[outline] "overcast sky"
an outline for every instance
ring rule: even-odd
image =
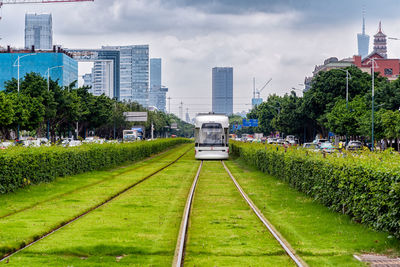
[[[95,0],[95,2],[81,3],[22,5],[3,5],[0,24],[0,45],[24,46],[24,16],[26,12],[53,13],[54,43],[62,45],[67,48],[99,48],[103,45],[117,45],[150,44],[150,57],[161,57],[163,61],[163,84],[171,89],[168,94],[171,98],[171,111],[177,114],[179,102],[183,100],[184,106],[192,115],[196,112],[208,112],[211,108],[211,68],[217,66],[230,66],[234,68],[234,112],[249,109],[252,95],[252,81],[255,76],[257,87],[261,86],[272,77],[272,81],[261,94],[265,98],[270,93],[285,94],[293,87],[300,88],[305,76],[310,76],[316,64],[320,64],[328,57],[335,56],[339,58],[350,57],[357,53],[356,33],[361,32],[362,8],[366,7],[366,32],[372,37],[377,31],[379,20],[382,20],[383,31],[389,36],[400,37],[400,5],[398,0],[208,0]],[[400,58],[400,41],[388,40],[388,57]],[[88,70],[88,66],[80,65],[80,75]]]

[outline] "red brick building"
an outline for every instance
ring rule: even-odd
[[[372,53],[363,59],[361,59],[361,56],[354,56],[353,58],[354,62],[352,63],[363,71],[371,74],[373,61],[374,63],[374,71],[379,73],[381,76],[386,77],[390,80],[394,80],[398,78],[400,73],[400,59],[388,59],[383,57],[380,53],[376,52],[372,52]]]

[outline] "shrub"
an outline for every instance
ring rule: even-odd
[[[119,144],[89,144],[76,147],[72,147],[66,148],[57,146],[34,148],[16,147],[0,151],[0,194],[11,192],[26,185],[52,181],[57,177],[71,175],[105,168],[109,168],[127,162],[137,161],[145,158],[181,143],[189,142],[188,139],[175,138],[177,139],[163,139],[146,142],[139,142]]]
[[[350,215],[356,221],[369,225],[376,229],[393,233],[396,237],[400,237],[400,155],[393,153],[374,153],[344,154],[335,154],[329,155],[325,158],[319,153],[308,152],[302,149],[288,149],[286,153],[283,148],[255,144],[246,144],[238,142],[231,142],[231,151],[234,155],[239,156],[245,161],[255,166],[262,171],[285,181],[293,187],[307,194],[333,210]]]

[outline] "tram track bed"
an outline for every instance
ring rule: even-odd
[[[242,198],[220,161],[205,161],[199,179],[194,199],[190,220],[190,226],[188,231],[184,261],[184,266],[296,266],[289,257],[255,215]]]
[[[261,172],[250,166],[240,159],[226,161],[227,165],[243,189],[264,215],[290,244],[299,256],[310,266],[366,266],[368,265],[357,260],[354,256],[369,253],[383,254],[395,257],[400,255],[400,241],[387,233],[375,231],[365,226],[352,221],[349,216],[337,213],[316,202],[311,198],[292,188],[287,184],[278,179]]]
[[[119,192],[168,164],[190,149],[192,145],[189,144],[167,151],[152,158],[147,161],[139,162],[128,167],[115,169],[111,171],[96,172],[92,172],[72,177],[64,178],[49,184],[42,184],[14,193],[5,201],[0,202],[0,206],[7,207],[7,204],[14,199],[18,199],[17,203],[13,205],[13,212],[3,213],[3,218],[0,218],[0,257],[17,249],[37,239],[41,236],[47,233],[100,204]],[[6,198],[8,195],[2,195],[1,198]],[[34,194],[30,193],[34,190]],[[42,189],[43,194],[40,193]]]

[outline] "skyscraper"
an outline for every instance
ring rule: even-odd
[[[367,56],[369,53],[369,44],[370,36],[365,34],[365,15],[363,12],[363,18],[362,33],[357,34],[358,44],[358,55],[359,55],[363,58]]]
[[[92,78],[92,87],[89,92],[90,92],[94,95],[99,96],[103,94],[111,98],[115,98],[113,87],[114,89],[114,81],[113,64],[113,60],[94,60],[94,66],[90,77],[87,77],[87,79]],[[85,85],[90,85],[90,83],[85,81]]]
[[[161,111],[166,112],[166,93],[168,92],[168,88],[162,86],[162,62],[160,58],[154,58],[150,59],[150,81],[149,102],[149,106],[153,106],[157,108],[157,109]]]
[[[105,50],[115,50],[120,51],[120,101],[132,101],[137,102],[147,108],[148,104],[149,78],[149,45],[132,45],[130,46],[106,46],[101,48]]]
[[[229,67],[216,67],[212,69],[212,111],[216,113],[221,113],[229,115],[233,114],[233,68]]]
[[[25,14],[25,47],[30,49],[33,45],[36,49],[43,50],[51,50],[53,45],[52,36],[52,14]]]
[[[162,74],[161,69],[161,65],[162,63],[161,58],[151,58],[150,61],[150,89],[153,88],[160,88],[161,86]]]
[[[374,35],[374,52],[376,52],[383,56],[384,58],[388,58],[387,57],[386,35],[382,32],[381,22],[379,22],[379,26],[378,33]]]

